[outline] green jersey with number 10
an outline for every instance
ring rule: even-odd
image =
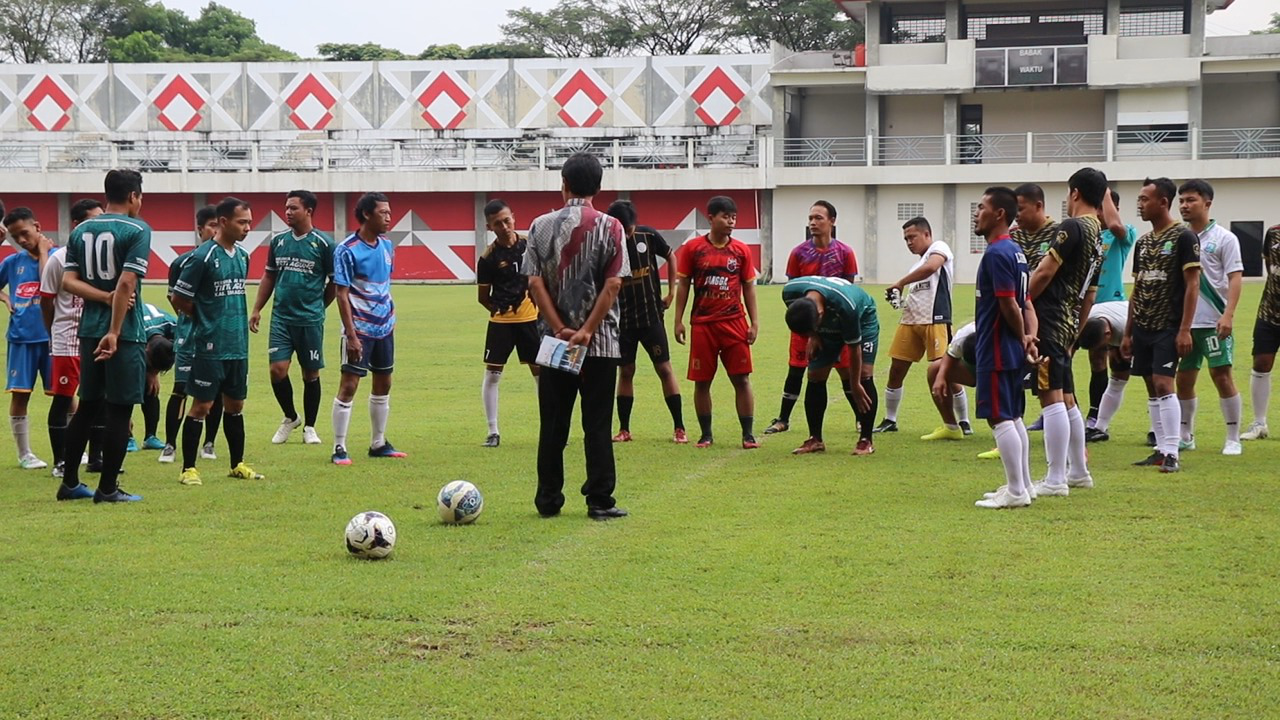
[[[128,271],[136,274],[140,280],[135,287],[133,307],[127,311],[119,337],[123,341],[142,343],[146,341],[141,300],[141,280],[147,272],[151,246],[151,229],[143,220],[118,214],[103,214],[83,222],[72,231],[66,251],[65,270],[77,272],[79,279],[104,292],[115,292],[121,274]],[[112,309],[109,304],[85,300],[78,334],[79,338],[102,338],[110,329]]]

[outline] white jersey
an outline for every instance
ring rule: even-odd
[[[1229,274],[1233,272],[1244,272],[1239,241],[1233,233],[1219,225],[1212,220],[1207,228],[1199,235],[1200,247],[1201,279],[1197,304],[1191,328],[1215,328],[1225,310],[1228,296]]]
[[[941,255],[943,259],[942,266],[925,279],[907,286],[907,298],[902,307],[902,325],[918,325],[951,324],[951,284],[956,275],[955,257],[946,243],[936,239],[915,264],[911,266],[911,273],[920,268],[931,255]]]
[[[951,342],[946,352],[954,359],[963,360],[963,350],[964,344],[968,337],[972,335],[976,332],[976,322],[970,322],[958,330],[953,337]]]
[[[1089,319],[1102,318],[1108,322],[1111,331],[1111,335],[1109,344],[1115,348],[1121,345],[1128,320],[1129,306],[1129,301],[1112,301],[1114,302],[1097,303],[1092,306],[1089,315]]]
[[[57,249],[49,255],[40,283],[40,293],[42,297],[56,298],[54,316],[50,333],[51,343],[50,353],[54,356],[66,356],[79,357],[80,349],[78,331],[83,305],[83,299],[64,290],[62,284],[65,269],[66,247]]]

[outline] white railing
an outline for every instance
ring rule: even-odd
[[[783,143],[782,150],[781,165],[788,167],[818,167],[861,166],[866,165],[867,155],[867,138],[863,137],[853,138],[788,138]]]
[[[1201,131],[1199,150],[1199,156],[1206,159],[1219,158],[1280,158],[1280,128],[1248,128],[1246,129],[1207,129]]]

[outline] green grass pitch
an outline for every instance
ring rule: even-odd
[[[1089,446],[1096,487],[1015,512],[978,511],[972,502],[1002,482],[1001,465],[973,457],[993,445],[985,426],[965,442],[923,443],[915,438],[938,425],[918,366],[908,378],[899,434],[878,438],[875,456],[855,459],[852,412],[833,392],[825,455],[792,457],[805,435],[802,405],[790,433],[768,437],[759,451],[740,451],[729,383],[715,382],[717,447],[673,446],[657,380],[642,360],[631,444],[617,447],[619,501],[633,516],[610,523],[590,523],[575,492],[584,472],[579,428],[565,452],[570,499],[561,517],[542,521],[533,508],[537,416],[533,384],[524,368],[512,367],[502,382],[502,448],[481,449],[486,430],[479,396],[485,317],[472,287],[399,286],[398,359],[388,437],[411,457],[401,461],[367,459],[367,383],[357,397],[351,432],[354,466],[329,466],[329,447],[268,443],[281,416],[268,386],[265,333],[252,338],[247,461],[268,477],[259,482],[224,479],[225,461],[201,461],[204,487],[179,486],[177,465],[158,465],[155,451],[130,454],[121,484],[146,500],[127,508],[56,502],[49,471],[18,471],[6,436],[7,470],[0,474],[5,540],[0,546],[0,716],[94,718],[252,717],[681,718],[1091,717],[1128,718],[1275,717],[1280,680],[1280,545],[1280,441],[1249,442],[1239,459],[1219,456],[1224,429],[1207,372],[1200,381],[1199,450],[1184,456],[1184,472],[1172,477],[1129,465],[1146,455],[1144,388],[1131,382],[1110,443]],[[755,353],[756,427],[776,414],[788,349],[778,286],[759,291],[764,325]],[[389,514],[400,534],[393,559],[372,563],[347,556],[341,534],[350,516],[372,508]],[[474,527],[442,527],[433,506],[438,487],[455,478],[474,482],[485,492],[486,509]],[[1249,283],[1237,319],[1237,380],[1248,404],[1249,338],[1261,285]],[[338,359],[330,352],[319,430],[327,444]],[[34,398],[31,412],[35,452],[48,460],[44,398]],[[956,290],[958,325],[972,317],[972,287]],[[887,349],[898,315],[882,303],[882,342]],[[1033,471],[1043,472],[1042,436],[1033,433]],[[687,423],[695,430],[691,384],[683,383]],[[337,347],[337,313],[331,311],[327,350]],[[673,344],[676,367],[683,377],[688,351]],[[883,349],[876,382],[882,393],[889,361]],[[1082,356],[1075,372],[1083,389],[1089,373]],[[160,301],[160,289],[148,285],[145,300]]]

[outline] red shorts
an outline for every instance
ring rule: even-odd
[[[753,370],[750,346],[747,341],[748,324],[744,316],[733,319],[692,325],[688,379],[695,382],[710,382],[717,372],[717,361],[722,362],[730,375],[750,374]]]
[[[809,364],[807,349],[809,338],[795,333],[791,333],[791,338],[789,356],[789,366],[795,368],[807,368]],[[851,367],[851,351],[848,345],[845,345],[837,362],[834,367],[838,369],[845,369]]]
[[[57,396],[74,397],[78,388],[80,380],[81,357],[77,356],[52,356],[52,372],[53,380],[51,394]]]

